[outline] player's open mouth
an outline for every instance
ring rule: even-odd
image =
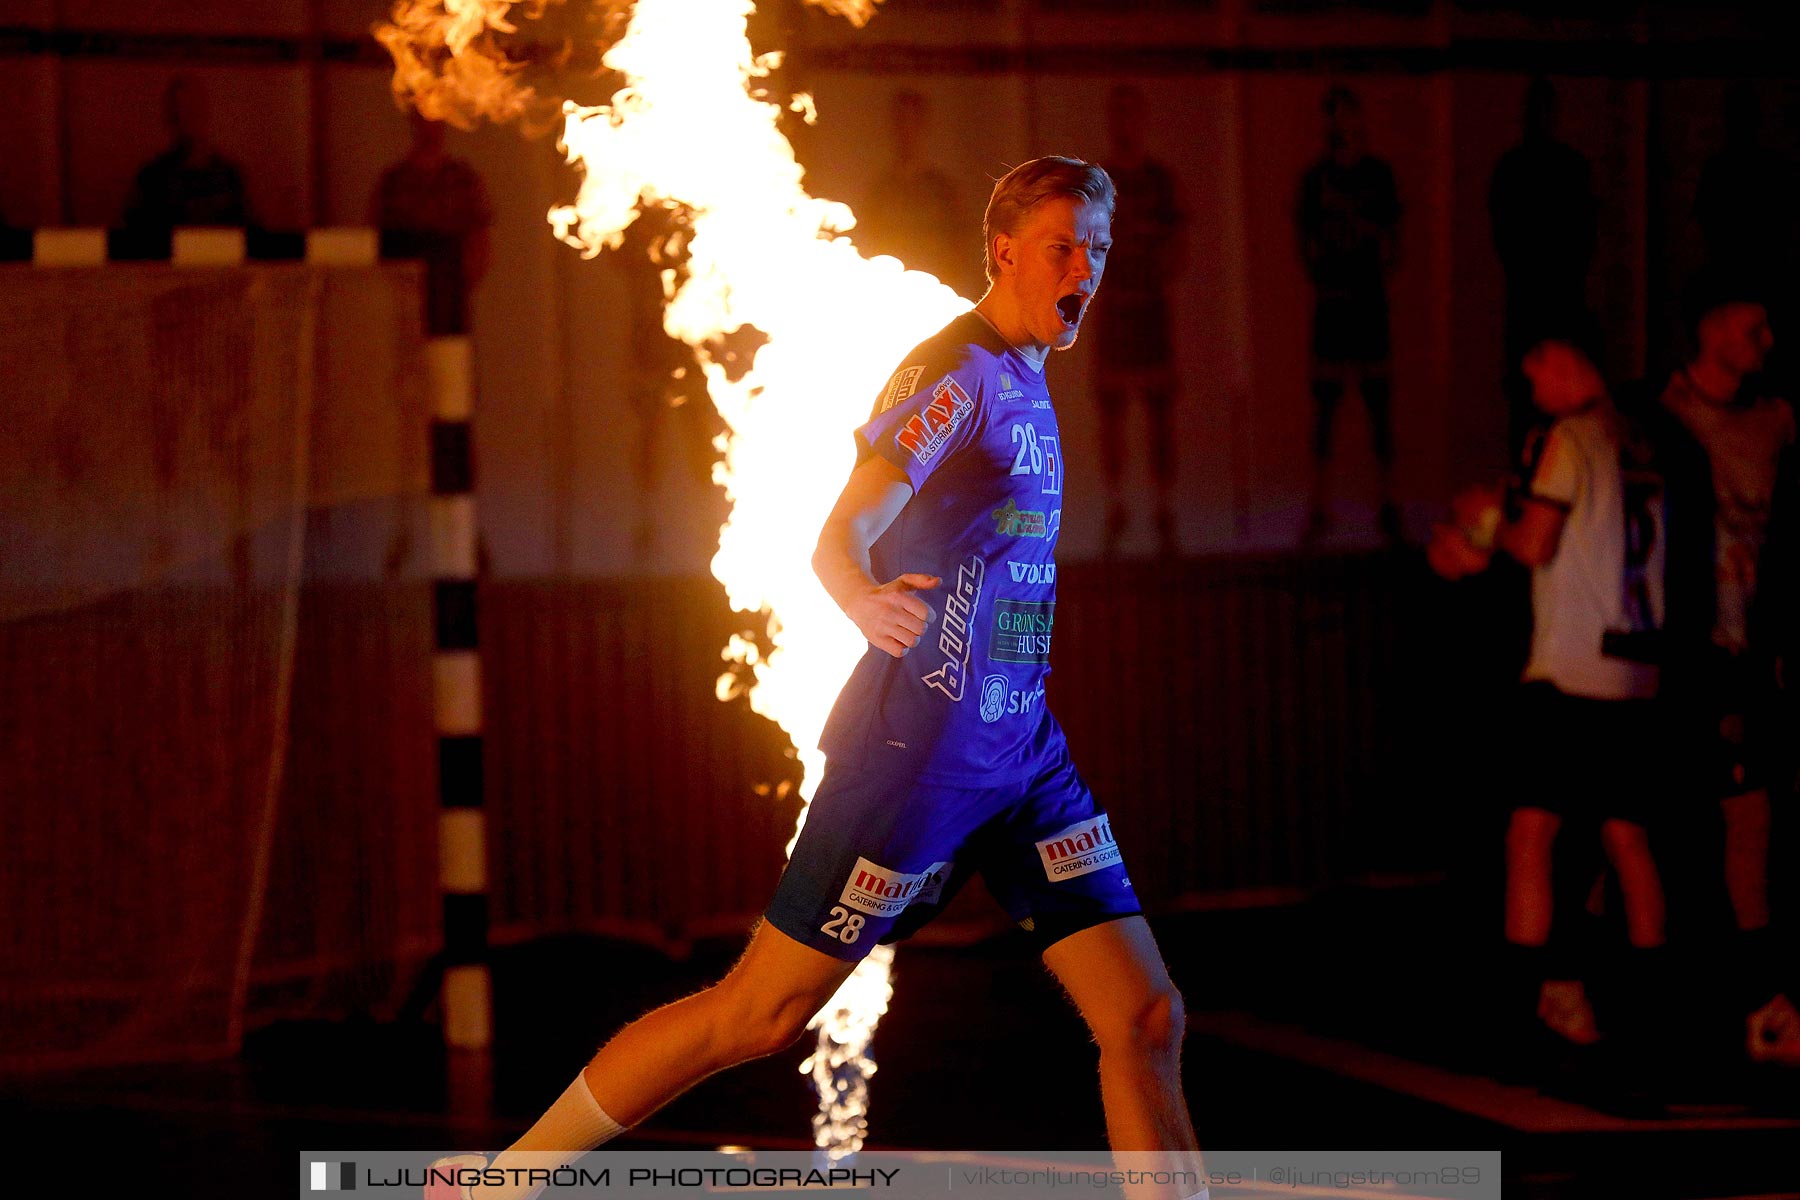
[[[1063,296],[1056,303],[1056,308],[1065,326],[1074,329],[1079,323],[1089,296],[1078,292]]]

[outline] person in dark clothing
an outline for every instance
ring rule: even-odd
[[[1723,877],[1737,931],[1731,949],[1730,987],[1745,1014],[1746,1052],[1757,1060],[1800,1055],[1800,1015],[1782,987],[1770,900],[1769,871],[1772,796],[1783,791],[1774,763],[1779,736],[1769,726],[1776,711],[1774,657],[1749,618],[1754,609],[1763,623],[1782,619],[1757,601],[1776,491],[1796,446],[1796,418],[1787,400],[1767,393],[1758,376],[1774,343],[1766,306],[1754,284],[1737,273],[1706,273],[1696,284],[1688,301],[1696,353],[1674,372],[1660,396],[1668,441],[1685,440],[1696,478],[1707,486],[1696,490],[1691,532],[1685,542],[1701,551],[1683,569],[1692,582],[1705,581],[1692,606],[1697,618],[1674,660],[1670,688],[1696,735],[1695,774],[1683,786],[1718,803],[1725,827]]]
[[[1601,361],[1600,328],[1587,303],[1587,278],[1595,250],[1597,214],[1587,159],[1555,136],[1556,93],[1548,78],[1538,77],[1528,87],[1523,116],[1523,140],[1502,156],[1492,177],[1488,201],[1494,244],[1506,278],[1504,386],[1509,400],[1509,446],[1515,454],[1533,433],[1543,429],[1528,383],[1517,367],[1527,349],[1548,337],[1574,341],[1593,361]]]
[[[127,228],[168,231],[178,227],[209,226],[247,226],[252,223],[241,168],[217,151],[211,140],[210,109],[207,95],[196,81],[179,74],[169,82],[164,95],[164,110],[171,143],[168,149],[145,164],[138,172],[123,216]]]
[[[951,174],[929,159],[930,107],[924,94],[908,87],[893,94],[890,111],[891,144],[895,154],[856,207],[857,224],[851,236],[866,255],[888,254],[901,260],[908,268],[928,272],[962,294],[979,294],[974,275],[975,259],[947,233],[958,226],[962,206],[959,189]]]
[[[422,257],[426,267],[426,315],[429,335],[456,335],[468,332],[472,291],[488,271],[492,211],[481,177],[468,162],[446,153],[444,124],[410,111],[411,142],[405,155],[382,173],[372,198],[370,218],[394,252]]]
[[[1148,122],[1146,99],[1137,88],[1122,84],[1110,93],[1107,108],[1109,147],[1105,166],[1118,185],[1120,198],[1110,264],[1111,304],[1096,311],[1095,335],[1097,350],[1096,398],[1100,412],[1101,459],[1109,494],[1104,549],[1108,558],[1115,554],[1128,524],[1129,508],[1123,495],[1126,419],[1131,404],[1141,400],[1147,416],[1146,440],[1156,497],[1155,518],[1159,553],[1169,556],[1178,549],[1172,500],[1178,439],[1169,422],[1178,390],[1169,288],[1185,268],[1185,221],[1173,172],[1145,153],[1144,130]]]
[[[1762,105],[1752,84],[1740,81],[1727,91],[1723,105],[1724,145],[1703,164],[1694,204],[1694,217],[1706,247],[1706,270],[1711,276],[1740,279],[1757,292],[1777,329],[1786,327],[1792,312],[1792,251],[1796,189],[1792,166],[1761,143]],[[1795,368],[1787,351],[1777,346],[1762,370],[1783,395],[1792,395]]]
[[[1390,411],[1390,345],[1387,282],[1397,262],[1401,206],[1391,166],[1368,152],[1360,102],[1353,92],[1340,86],[1329,89],[1324,98],[1327,150],[1301,177],[1295,219],[1302,257],[1316,292],[1311,344],[1311,386],[1316,416],[1308,517],[1302,541],[1310,546],[1330,526],[1325,487],[1335,413],[1347,387],[1355,386],[1369,416],[1374,450],[1381,474],[1380,525],[1389,542],[1400,541],[1400,523],[1392,488],[1393,448]]]

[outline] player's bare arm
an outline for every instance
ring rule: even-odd
[[[828,593],[872,645],[898,659],[920,640],[934,613],[914,592],[938,587],[939,577],[909,572],[885,583],[873,577],[869,550],[893,522],[912,495],[912,488],[902,470],[878,455],[871,455],[855,468],[823,526],[812,559],[813,569]]]
[[[1564,508],[1529,495],[1523,501],[1518,519],[1501,523],[1495,538],[1496,546],[1527,567],[1543,566],[1555,556],[1566,517]]]
[[[1504,497],[1500,485],[1478,485],[1467,490],[1455,501],[1456,521],[1439,523],[1427,548],[1427,561],[1439,575],[1454,580],[1487,570],[1494,550],[1502,551],[1526,567],[1545,566],[1555,555],[1567,515],[1564,509],[1542,498],[1525,496],[1518,518],[1510,520],[1501,517],[1491,523],[1492,534],[1485,538],[1477,537],[1483,511],[1499,513]]]

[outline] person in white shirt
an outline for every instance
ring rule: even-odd
[[[1658,991],[1666,932],[1664,891],[1645,826],[1664,788],[1664,709],[1658,701],[1666,529],[1663,480],[1644,431],[1616,408],[1598,371],[1580,350],[1566,342],[1549,339],[1528,350],[1522,364],[1537,405],[1555,418],[1515,520],[1503,518],[1499,489],[1479,488],[1457,504],[1468,523],[1439,525],[1427,555],[1435,570],[1452,579],[1486,569],[1497,550],[1531,568],[1533,629],[1508,750],[1518,767],[1506,840],[1505,940],[1519,982],[1537,988],[1539,1018],[1562,1038],[1584,1045],[1601,1037],[1583,983],[1570,965],[1551,959],[1552,897],[1551,852],[1559,831],[1570,818],[1594,818],[1623,895],[1633,993]]]

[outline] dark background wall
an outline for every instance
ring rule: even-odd
[[[863,30],[791,3],[769,7],[792,56],[784,81],[815,94],[821,120],[795,135],[814,192],[856,203],[886,163],[889,96],[907,86],[929,97],[928,155],[958,181],[972,257],[989,181],[1021,158],[1056,151],[1105,156],[1103,98],[1114,81],[1136,82],[1150,99],[1149,151],[1176,172],[1191,220],[1189,265],[1176,282],[1182,390],[1177,406],[1179,542],[1194,554],[1288,547],[1303,521],[1311,408],[1305,385],[1309,300],[1290,218],[1296,177],[1320,148],[1319,96],[1332,81],[1347,82],[1364,97],[1372,151],[1392,162],[1406,212],[1394,299],[1397,487],[1416,537],[1450,489],[1504,463],[1505,411],[1499,388],[1502,286],[1484,205],[1493,163],[1516,139],[1528,76],[1548,71],[1561,97],[1560,135],[1590,160],[1601,228],[1588,295],[1605,328],[1608,369],[1620,377],[1665,367],[1678,340],[1674,294],[1701,256],[1691,205],[1700,165],[1719,144],[1722,98],[1733,77],[1751,78],[1764,106],[1764,144],[1784,154],[1800,140],[1800,92],[1746,17],[1716,10],[1603,6],[1551,20],[1497,7],[1426,3],[1377,6],[894,0]],[[211,94],[217,141],[244,166],[257,219],[276,228],[364,223],[377,174],[404,150],[406,126],[390,100],[385,55],[365,38],[382,7],[357,0],[155,3],[98,0],[5,0],[0,20],[0,215],[13,226],[116,224],[134,169],[163,146],[160,91],[175,70],[191,72]],[[703,572],[724,510],[704,473],[711,429],[702,413],[630,406],[624,283],[616,262],[586,262],[551,238],[543,215],[576,185],[549,140],[489,127],[450,140],[485,176],[495,205],[494,269],[476,297],[481,505],[494,570],[504,576]],[[1091,346],[1079,346],[1053,368],[1070,463],[1064,558],[1097,554],[1102,520]],[[1344,548],[1363,540],[1373,511],[1374,464],[1360,407],[1348,404],[1341,419],[1336,477]],[[1148,487],[1146,448],[1133,413],[1128,486]],[[1151,549],[1147,518],[1125,549]]]

